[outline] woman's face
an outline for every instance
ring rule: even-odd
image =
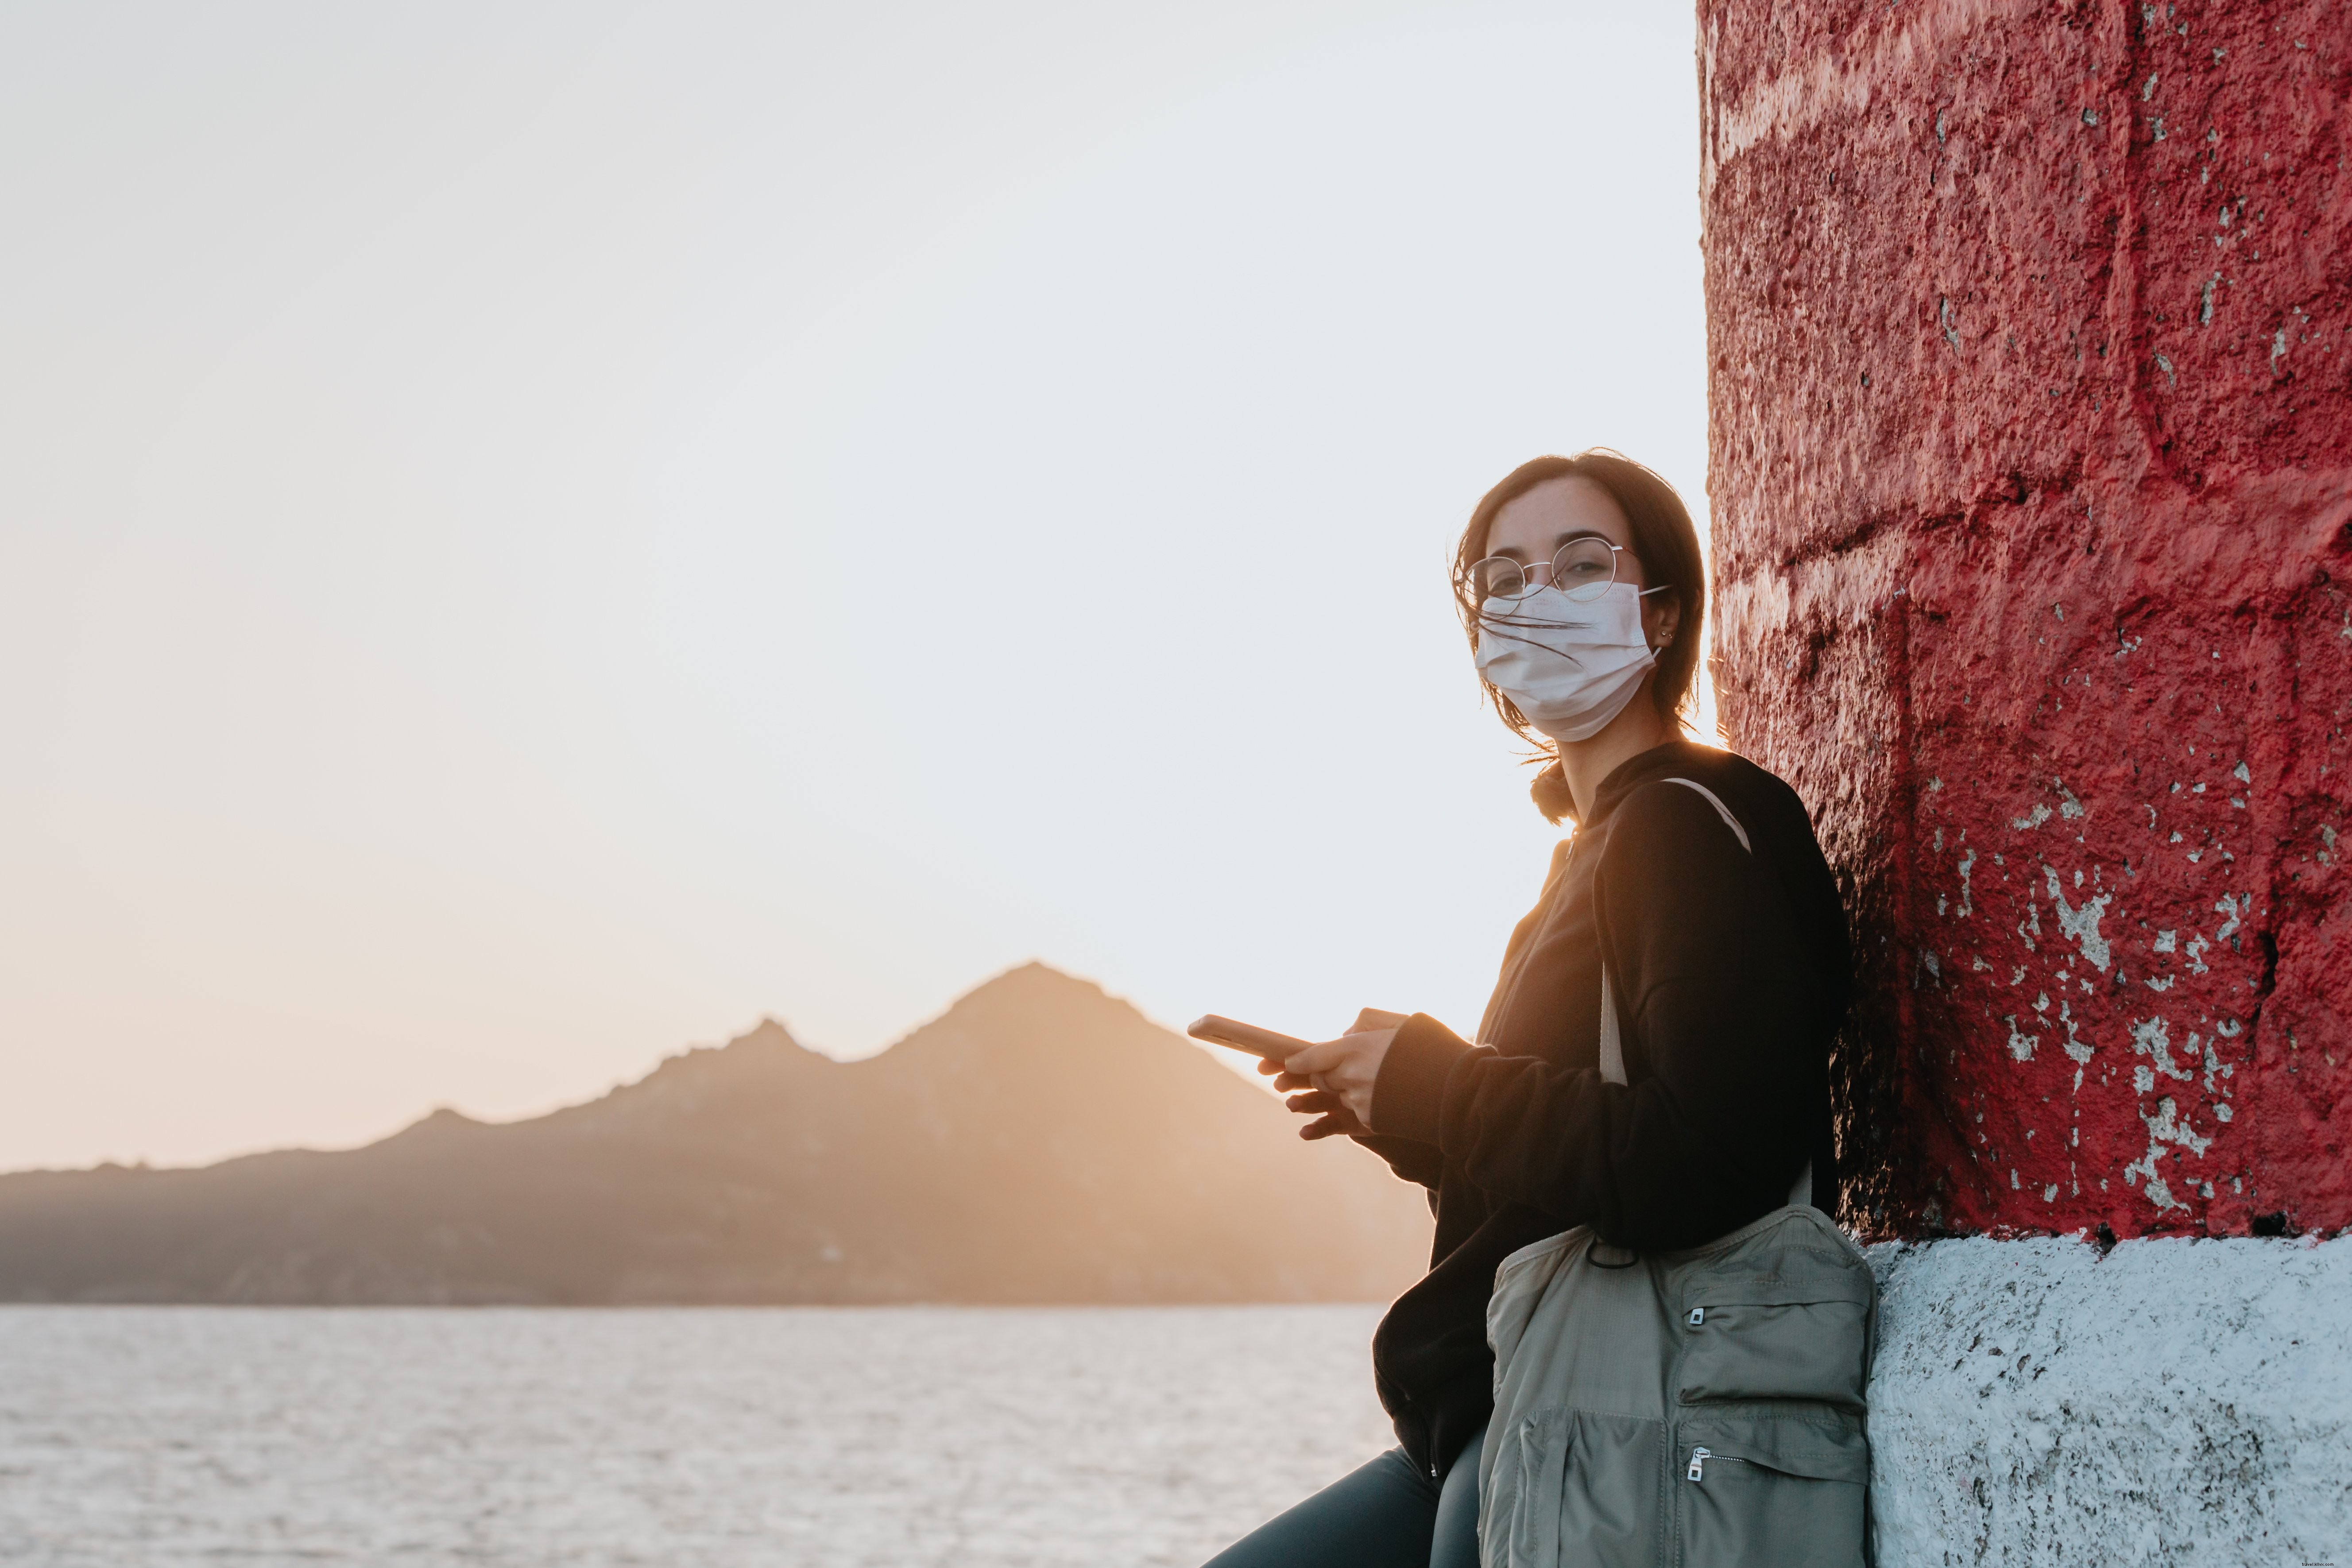
[[[1507,556],[1527,566],[1548,564],[1564,544],[1578,537],[1596,537],[1621,549],[1615,556],[1618,584],[1630,584],[1637,591],[1653,587],[1633,546],[1632,531],[1615,500],[1598,483],[1572,475],[1538,484],[1506,503],[1493,517],[1484,553]],[[1643,600],[1643,623],[1648,641],[1654,648],[1672,639],[1681,612],[1676,595],[1658,594]]]

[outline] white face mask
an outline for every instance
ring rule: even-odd
[[[1510,699],[1534,727],[1558,742],[1580,742],[1599,733],[1626,707],[1656,661],[1642,627],[1642,592],[1624,583],[1615,583],[1592,600],[1583,603],[1548,584],[1510,598],[1491,598],[1482,606],[1476,662],[1479,672]]]

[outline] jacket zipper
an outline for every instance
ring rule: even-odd
[[[1735,1456],[1715,1454],[1707,1447],[1701,1446],[1693,1447],[1685,1472],[1686,1479],[1693,1482],[1703,1482],[1704,1467],[1708,1460],[1717,1463],[1754,1463],[1755,1461]]]
[[[1433,1421],[1420,1413],[1417,1400],[1399,1388],[1397,1392],[1399,1400],[1412,1415],[1416,1425],[1422,1433],[1424,1450],[1429,1456],[1426,1467],[1429,1477],[1433,1482],[1442,1479],[1435,1444]]]

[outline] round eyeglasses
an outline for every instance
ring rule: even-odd
[[[1525,564],[1508,556],[1488,556],[1475,563],[1469,571],[1469,585],[1477,603],[1492,598],[1516,598],[1537,587],[1553,586],[1576,602],[1588,602],[1597,598],[1617,580],[1617,558],[1625,549],[1597,537],[1588,536],[1569,541],[1549,562]]]

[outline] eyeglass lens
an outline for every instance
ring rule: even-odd
[[[1557,552],[1550,563],[1550,584],[1572,600],[1582,602],[1595,598],[1614,581],[1617,552],[1604,541],[1590,537],[1571,541]],[[1478,600],[1517,597],[1530,590],[1529,572],[1509,557],[1493,556],[1477,561],[1473,569],[1473,584]]]

